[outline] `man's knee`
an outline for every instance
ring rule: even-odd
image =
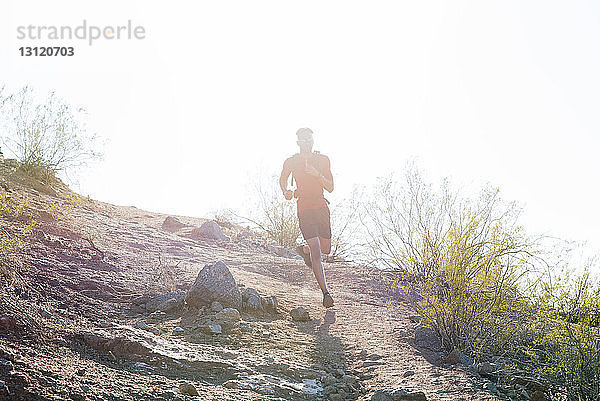
[[[315,251],[320,250],[320,242],[318,237],[314,237],[306,240],[309,248],[311,251]]]

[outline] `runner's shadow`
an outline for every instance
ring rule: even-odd
[[[327,325],[327,330],[329,329],[329,325],[330,325],[336,322],[335,312],[332,310],[327,310],[324,316],[324,322],[321,327],[322,327],[325,325]]]
[[[348,371],[347,350],[339,337],[331,333],[331,326],[337,323],[335,311],[328,309],[324,314],[322,318],[308,322],[303,325],[298,325],[299,330],[314,336],[314,340],[313,347],[308,351],[313,364],[311,368],[318,371],[326,371],[325,375],[330,375],[334,377],[336,381],[340,380],[341,375]],[[342,399],[349,400],[354,400],[358,398],[358,393],[347,393]],[[326,396],[331,394],[325,394]]]

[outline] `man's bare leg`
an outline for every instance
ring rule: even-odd
[[[331,239],[323,238],[324,237],[319,237],[319,241],[321,250],[321,254],[329,254],[331,250]],[[310,254],[310,249],[308,245],[304,245],[303,248],[304,253],[309,254]]]
[[[320,246],[319,237],[316,237],[307,239],[308,247],[309,247],[312,265],[313,272],[321,289],[324,294],[328,292],[326,284],[322,265],[321,260],[321,250]]]
[[[334,307],[334,302],[332,298],[327,289],[327,287],[324,273],[321,260],[321,251],[320,238],[316,237],[307,240],[308,246],[310,251],[310,255],[311,259],[313,272],[322,291],[323,295],[323,305],[327,308]]]

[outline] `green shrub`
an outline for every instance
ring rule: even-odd
[[[9,287],[16,284],[22,280],[18,267],[17,254],[22,245],[22,239],[31,233],[35,225],[33,220],[28,224],[21,224],[15,220],[22,215],[24,210],[28,204],[28,200],[16,200],[12,199],[4,188],[0,188],[0,215],[2,218],[0,221],[0,283],[2,287]]]
[[[547,281],[538,299],[537,310],[541,312],[537,323],[544,328],[540,336],[535,338],[534,346],[538,351],[535,356],[534,370],[538,376],[544,377],[557,388],[563,389],[567,400],[600,400],[600,331],[599,327],[600,297],[600,286],[592,280],[588,271],[578,274],[568,270],[564,277],[551,283]]]
[[[474,356],[495,350],[499,346],[498,339],[510,335],[510,323],[521,316],[515,316],[515,310],[520,310],[526,301],[519,293],[519,279],[526,273],[533,246],[516,223],[518,212],[515,205],[502,202],[497,189],[484,188],[476,201],[462,198],[445,183],[437,193],[424,183],[418,173],[410,171],[405,185],[401,186],[391,180],[381,181],[373,200],[368,205],[364,213],[370,218],[372,238],[372,253],[380,260],[400,272],[394,288],[413,295],[415,309],[423,315],[424,323],[431,326],[439,336],[447,351],[456,348]]]
[[[370,252],[373,259],[398,272],[393,286],[423,318],[422,322],[437,333],[446,351],[457,349],[479,361],[497,361],[503,369],[495,376],[498,383],[524,385],[531,397],[536,390],[556,400],[600,400],[600,288],[587,273],[576,275],[571,267],[560,277],[555,277],[556,266],[548,263],[541,243],[530,239],[518,223],[519,211],[515,204],[501,201],[498,189],[484,188],[475,199],[464,198],[445,181],[437,191],[424,182],[418,171],[410,170],[402,186],[391,179],[381,180],[373,196],[363,211],[367,230],[370,235]]]

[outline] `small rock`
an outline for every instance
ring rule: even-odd
[[[12,371],[14,367],[12,361],[5,359],[0,357],[0,369],[4,371]]]
[[[456,349],[454,349],[444,360],[446,363],[454,365],[459,363],[464,365],[469,366],[473,364],[473,361],[466,355],[460,351]]]
[[[234,308],[224,308],[224,309],[217,313],[216,312],[215,318],[221,321],[230,322],[235,322],[240,321],[241,317],[241,316],[238,310]]]
[[[189,383],[183,383],[179,385],[179,391],[183,394],[187,394],[191,395],[198,396],[199,394],[194,385],[193,385]]]
[[[341,401],[343,400],[342,396],[338,393],[339,394],[332,394],[329,398],[330,401]]]
[[[310,321],[310,317],[308,312],[305,308],[301,307],[298,307],[291,310],[290,313],[292,320],[297,321],[305,322]]]
[[[234,380],[229,380],[224,383],[223,384],[224,387],[233,389],[237,389],[239,388],[239,384]]]
[[[145,306],[147,311],[150,312],[160,311],[167,312],[172,312],[182,308],[184,304],[184,301],[186,293],[183,291],[174,291],[158,295],[146,302]]]
[[[415,372],[411,370],[407,371],[403,374],[403,377],[409,377],[415,375]]]
[[[271,312],[276,312],[277,308],[277,298],[273,295],[269,295],[271,296],[261,296],[260,299],[263,308],[268,311]]]
[[[86,369],[85,368],[81,368],[76,371],[76,374],[80,376],[81,376],[85,375],[86,371]]]
[[[418,315],[410,315],[409,318],[410,321],[414,323],[419,323],[422,319],[422,317]]]
[[[221,303],[217,301],[213,301],[211,305],[211,311],[215,312],[219,312],[223,310],[224,309]]]
[[[152,320],[157,321],[161,320],[167,317],[167,315],[165,312],[157,310],[158,311],[152,312],[149,316],[148,314],[148,319]]]
[[[156,335],[159,335],[160,333],[160,329],[150,326],[146,323],[143,321],[141,320],[137,322],[136,327],[141,329],[152,333]]]
[[[16,325],[16,321],[14,317],[12,316],[3,316],[1,317],[0,318],[0,329],[3,329],[8,331],[12,331],[15,329]]]
[[[198,228],[194,228],[191,232],[191,236],[194,238],[201,238],[217,240],[222,241],[227,241],[230,239],[223,232],[220,226],[214,221],[207,221]]]
[[[332,385],[336,383],[336,379],[333,375],[329,374],[325,374],[321,379],[322,382],[324,386]]]
[[[145,321],[141,320],[136,323],[136,327],[143,330],[147,330],[151,328],[150,327]]]
[[[43,318],[48,319],[52,318],[52,315],[45,310],[41,308],[39,308],[38,311],[39,315]]]
[[[485,388],[490,392],[494,394],[498,393],[498,389],[497,389],[495,384],[491,382],[487,382],[487,384]]]
[[[247,302],[248,299],[253,296],[256,297],[260,297],[260,296],[257,290],[253,288],[249,287],[245,287],[240,290],[243,302]]]
[[[423,326],[418,326],[415,330],[415,345],[420,348],[426,348],[431,350],[438,351],[441,349],[441,343],[438,337],[434,331],[427,327]]]
[[[478,373],[485,376],[490,376],[495,374],[499,369],[499,368],[496,364],[488,362],[484,362],[476,365],[476,369],[477,373]]]
[[[364,367],[368,367],[384,365],[384,362],[378,361],[371,361],[367,360],[363,362],[362,366]]]
[[[175,232],[184,227],[186,225],[182,223],[176,218],[171,216],[167,216],[163,222],[162,227],[163,230],[171,232]]]
[[[182,335],[184,333],[184,329],[180,327],[175,327],[173,330],[172,334],[175,335]]]
[[[249,297],[245,304],[247,309],[253,312],[257,312],[262,310],[262,304],[259,297],[253,295]]]
[[[353,384],[357,381],[355,376],[345,374],[347,375],[343,375],[342,378],[343,381],[348,384]]]
[[[209,334],[222,334],[222,330],[221,325],[217,324],[210,324],[206,325],[200,326],[200,328],[204,333]]]

